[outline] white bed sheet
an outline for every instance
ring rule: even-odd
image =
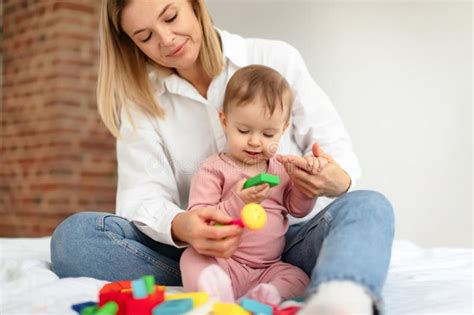
[[[420,248],[411,242],[400,240],[394,243],[389,274],[383,294],[386,306],[386,315],[411,314],[473,314],[474,293],[473,266],[474,251],[470,249],[437,248],[431,249]],[[49,237],[43,238],[0,238],[0,315],[15,314],[76,314],[70,307],[73,304],[97,299],[97,292],[106,282],[84,277],[60,279],[50,270]]]

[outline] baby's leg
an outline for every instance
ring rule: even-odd
[[[277,262],[265,270],[260,277],[259,282],[260,284],[249,292],[255,299],[262,301],[266,299],[270,304],[278,304],[282,299],[286,299],[303,296],[306,288],[309,282],[309,278],[304,271],[295,266],[281,262]],[[279,297],[274,293],[278,291]]]
[[[281,296],[278,290],[274,285],[267,283],[260,283],[255,287],[250,290],[245,296],[249,298],[261,302],[261,303],[277,305],[281,303]]]
[[[190,247],[184,251],[180,261],[180,266],[184,290],[188,292],[199,291],[203,291],[208,293],[210,297],[225,302],[234,302],[234,296],[230,277],[227,274],[218,264],[216,258],[198,254],[194,249]]]

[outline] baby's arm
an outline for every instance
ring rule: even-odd
[[[286,209],[288,209],[289,214],[293,216],[298,218],[303,217],[310,213],[314,207],[316,202],[317,198],[310,198],[305,195],[296,188],[290,180],[285,191],[284,199]]]
[[[212,163],[205,163],[193,177],[190,190],[188,210],[196,208],[212,207],[221,210],[232,216],[232,209],[240,209],[245,205],[236,194],[235,192],[232,192],[229,198],[222,200],[223,196],[223,189],[225,178],[223,172],[213,166]]]

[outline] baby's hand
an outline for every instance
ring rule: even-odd
[[[271,189],[269,185],[265,183],[245,189],[243,189],[243,186],[246,180],[247,179],[243,179],[236,184],[235,188],[235,192],[240,199],[246,204],[251,203],[257,203],[259,204],[268,197]]]
[[[315,175],[319,173],[325,168],[328,163],[327,159],[323,157],[305,156],[306,164],[303,169],[304,169],[311,174]]]

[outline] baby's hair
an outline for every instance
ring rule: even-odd
[[[269,67],[261,65],[249,65],[236,71],[227,84],[223,105],[223,111],[226,115],[233,106],[239,106],[246,105],[260,97],[264,104],[265,111],[269,112],[271,117],[278,106],[283,111],[288,110],[288,120],[290,115],[293,101],[293,93],[286,79],[277,71]]]

